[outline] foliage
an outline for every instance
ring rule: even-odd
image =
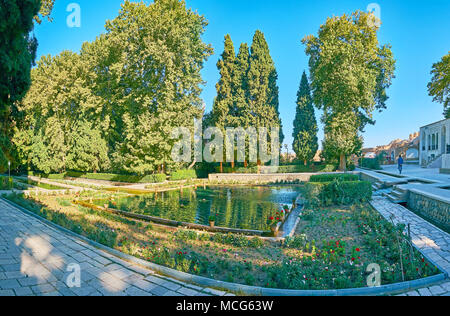
[[[178,170],[174,172],[170,175],[170,180],[175,181],[181,180],[185,180],[196,179],[197,177],[196,171],[191,169],[186,169],[182,170]]]
[[[304,188],[304,197],[306,200],[308,205],[315,206],[347,205],[351,205],[363,202],[371,201],[372,195],[372,183],[365,181],[343,181],[336,179],[331,182],[308,182]]]
[[[310,181],[311,182],[331,182],[335,180],[344,181],[353,181],[351,182],[359,181],[359,176],[354,174],[322,174],[320,175],[315,175],[311,176]]]
[[[296,114],[294,122],[294,127],[293,136],[294,140],[293,144],[293,148],[298,160],[303,161],[306,163],[312,161],[318,149],[318,137],[317,139],[318,128],[308,80],[305,72],[303,72],[299,90],[297,94],[297,101]]]
[[[269,47],[262,31],[256,30],[251,47],[250,64],[248,74],[248,89],[250,112],[251,117],[250,121],[252,126],[259,128],[264,127],[268,128],[275,127],[280,127],[280,132],[279,141],[282,145],[284,138],[281,121],[279,114],[279,89],[277,85],[278,76],[273,59],[270,54]]]
[[[173,128],[183,126],[201,116],[202,106],[200,85],[204,84],[200,73],[204,62],[212,53],[212,48],[200,39],[208,22],[203,17],[187,8],[184,1],[172,0],[161,0],[149,5],[125,1],[117,17],[105,23],[107,32],[92,42],[83,44],[79,54],[66,51],[55,57],[43,56],[32,73],[33,83],[30,90],[20,108],[24,117],[15,134],[15,142],[22,163],[30,163],[30,169],[45,173],[61,173],[67,170],[75,170],[85,172],[109,172],[145,175],[183,167],[171,159],[171,151],[176,140],[171,138]]]
[[[444,105],[444,112],[445,118],[450,118],[450,52],[442,58],[439,62],[434,64],[431,71],[432,77],[431,81],[428,86],[429,95],[433,97],[433,101],[441,103]]]
[[[374,158],[362,158],[361,165],[361,167],[367,168],[375,170],[381,170],[380,161],[378,157]]]
[[[381,110],[385,108],[387,99],[386,90],[391,84],[395,68],[395,62],[389,45],[379,46],[377,37],[378,25],[372,21],[375,17],[371,14],[358,11],[350,15],[329,18],[320,28],[317,36],[310,35],[303,39],[309,59],[311,83],[314,104],[325,112],[322,119],[325,124],[325,136],[324,149],[340,159],[340,170],[346,170],[346,157],[356,152],[361,145],[361,140],[358,135],[367,124],[374,124],[372,114],[374,110]]]
[[[30,75],[30,71],[35,59],[37,45],[37,41],[35,37],[29,35],[34,26],[33,22],[33,18],[38,12],[40,8],[40,0],[9,0],[0,2],[0,71],[1,75],[0,80],[0,172],[7,170],[7,161],[11,161],[15,164],[15,159],[10,159],[14,154],[11,142],[16,121],[20,118],[19,112],[17,106],[18,102],[24,97],[31,83]]]

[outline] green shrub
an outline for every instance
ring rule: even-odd
[[[372,186],[370,182],[364,181],[343,181],[335,180],[332,182],[310,182],[305,185],[304,190],[304,196],[308,204],[312,206],[351,205],[372,200]]]
[[[170,180],[174,181],[185,180],[195,179],[197,178],[196,171],[192,169],[182,169],[184,170],[179,170],[172,173],[170,177]]]
[[[380,170],[382,169],[380,165],[380,160],[377,156],[377,158],[363,158],[361,162],[361,167],[362,167],[375,170]]]
[[[359,176],[354,174],[322,174],[320,175],[315,175],[311,176],[310,181],[311,182],[331,182],[335,180],[346,181],[359,181]]]

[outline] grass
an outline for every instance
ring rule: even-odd
[[[37,195],[28,199],[20,195],[9,195],[9,199],[54,222],[79,234],[133,256],[185,272],[224,281],[275,288],[319,290],[359,287],[364,287],[367,275],[365,269],[369,263],[378,263],[382,269],[382,284],[386,284],[426,277],[438,272],[436,268],[431,266],[417,251],[411,249],[406,239],[401,233],[402,227],[396,227],[382,219],[380,215],[366,204],[349,207],[332,207],[306,210],[303,214],[295,236],[289,239],[282,245],[256,237],[250,238],[238,235],[215,234],[162,226],[124,218],[120,216],[76,206],[69,202],[78,197],[72,195],[54,196]],[[85,192],[83,197],[102,198],[111,194],[105,192]],[[400,241],[401,256],[398,248],[397,237]],[[404,267],[402,274],[401,263]]]

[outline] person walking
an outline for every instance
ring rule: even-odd
[[[400,155],[398,159],[398,165],[399,173],[402,174],[404,161],[402,155]]]

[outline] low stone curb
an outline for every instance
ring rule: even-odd
[[[62,231],[69,235],[105,252],[124,260],[149,269],[160,274],[185,282],[192,283],[204,287],[226,290],[241,295],[266,296],[354,296],[387,295],[401,292],[405,292],[419,288],[431,286],[438,282],[444,281],[448,276],[444,273],[434,276],[417,280],[370,288],[362,288],[335,290],[292,290],[274,289],[244,285],[220,281],[190,274],[178,271],[143,260],[121,252],[98,243],[51,222],[6,199],[0,197],[2,200],[29,215],[41,221],[49,226]]]

